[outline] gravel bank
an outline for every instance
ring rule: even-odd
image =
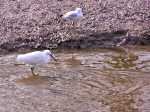
[[[92,47],[108,47],[112,46],[126,38],[126,44],[136,44],[149,45],[150,43],[150,1],[148,0],[87,0],[53,0],[1,0],[0,5],[0,40],[1,38],[0,47],[1,49],[11,51],[17,50],[21,48],[26,49],[39,49],[48,48],[67,47],[69,46],[79,48]],[[83,8],[84,18],[80,22],[80,27],[76,28],[72,28],[71,26],[67,26],[68,22],[62,21],[61,16],[65,13],[77,7]],[[73,46],[71,42],[74,42]]]

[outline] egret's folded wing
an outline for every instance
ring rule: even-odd
[[[17,59],[19,62],[22,62],[26,64],[35,64],[39,63],[40,64],[43,60],[43,54],[40,52],[31,52],[33,53],[29,53],[21,55],[18,56]]]
[[[65,19],[70,19],[70,20],[75,18],[78,17],[78,14],[74,12],[70,12],[66,13],[63,17]]]

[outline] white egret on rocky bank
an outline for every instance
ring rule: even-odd
[[[73,27],[75,23],[73,23],[83,17],[83,13],[81,8],[76,8],[75,10],[65,13],[62,18],[65,20],[69,20],[72,21],[72,22]]]

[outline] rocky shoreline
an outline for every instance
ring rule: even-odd
[[[126,40],[119,45],[150,45],[150,11],[149,13],[150,6],[150,2],[147,0],[140,1],[134,0],[127,0],[129,1],[122,0],[114,1],[110,0],[104,1],[103,0],[99,1],[95,0],[91,1],[91,0],[84,1],[76,0],[78,1],[69,0],[64,2],[63,0],[38,0],[40,1],[33,0],[27,1],[29,0],[3,0],[0,5],[0,36],[1,41],[0,44],[0,49],[3,51],[17,51],[20,49],[42,49],[65,48],[96,48],[102,47],[106,48],[115,46],[124,40]],[[83,7],[84,17],[80,22],[80,27],[65,26],[70,23],[68,23],[62,20],[61,16],[66,12],[71,10],[76,7]]]

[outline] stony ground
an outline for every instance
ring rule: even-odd
[[[0,40],[1,38],[0,47],[2,49],[6,49],[10,51],[21,48],[54,48],[65,41],[77,39],[86,40],[90,40],[92,38],[97,39],[97,46],[103,45],[107,47],[108,43],[112,45],[118,40],[113,38],[122,36],[126,36],[127,31],[128,33],[132,44],[140,43],[141,44],[150,44],[149,34],[150,35],[150,0],[0,0]],[[73,28],[69,26],[66,26],[67,22],[62,21],[61,16],[65,13],[77,7],[83,8],[84,18],[79,22],[81,26],[77,28]],[[144,42],[134,42],[135,40],[139,41],[136,36],[144,38]],[[86,42],[84,47],[86,47],[88,43]],[[108,35],[108,36],[102,34],[104,33]],[[137,39],[133,39],[134,36]]]

